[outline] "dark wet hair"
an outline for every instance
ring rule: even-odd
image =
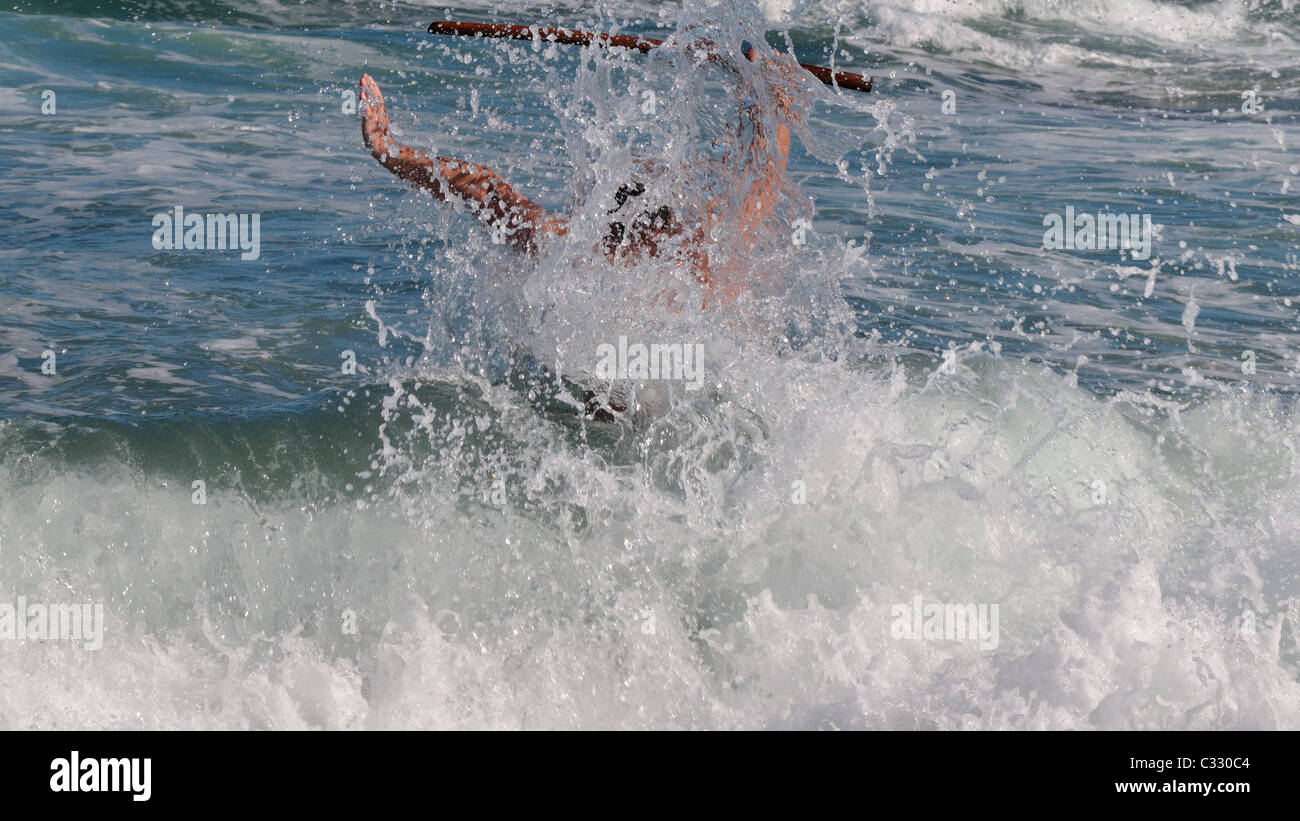
[[[646,191],[644,186],[639,180],[632,180],[630,183],[622,185],[615,194],[615,198],[616,206],[607,213],[614,213],[622,208],[630,197],[641,196]]]
[[[633,241],[638,241],[650,234],[665,232],[671,229],[674,216],[670,207],[662,205],[656,208],[642,210],[631,222],[630,229]],[[619,188],[615,195],[615,206],[606,213],[613,214],[621,210],[632,197],[639,197],[645,193],[645,185],[639,181],[633,180]],[[629,229],[624,222],[615,220],[609,223],[609,229],[604,239],[604,244],[607,251],[611,253],[628,237]]]

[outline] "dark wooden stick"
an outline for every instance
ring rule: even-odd
[[[531,41],[536,39],[549,42],[574,45],[590,45],[594,43],[631,49],[644,53],[663,44],[664,40],[627,35],[615,35],[574,30],[499,24],[437,21],[430,24],[428,30],[430,34],[473,36]],[[863,92],[871,92],[873,83],[871,78],[845,71],[833,71],[826,67],[800,63],[801,67],[808,71],[825,84]],[[717,54],[710,54],[711,59],[719,59]]]

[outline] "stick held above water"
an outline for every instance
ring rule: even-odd
[[[435,21],[428,26],[430,34],[472,36],[532,41],[537,40],[574,45],[598,44],[631,49],[644,53],[664,44],[664,40],[630,35],[616,35],[578,30],[516,25],[446,21]],[[827,67],[800,63],[800,66],[811,73],[824,84],[864,92],[871,92],[873,84],[872,78],[846,71],[833,71]],[[711,59],[720,60],[719,56],[715,53],[710,55]]]

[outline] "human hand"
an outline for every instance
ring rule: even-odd
[[[783,156],[788,158],[790,150],[791,136],[789,125],[802,122],[801,112],[796,108],[795,81],[794,67],[788,61],[777,60],[762,56],[754,46],[750,45],[745,54],[746,58],[752,62],[759,62],[766,89],[771,95],[778,121],[777,136],[778,146]],[[785,56],[781,51],[773,51],[779,57]]]

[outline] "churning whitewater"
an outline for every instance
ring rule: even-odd
[[[1300,10],[1289,2],[818,0],[460,4],[231,0],[17,3],[0,15],[0,331],[0,728],[501,728],[1300,729],[1300,204]],[[382,86],[394,138],[423,151],[489,166],[567,225],[532,257],[519,253],[464,208],[413,190],[375,161],[360,132],[362,74]],[[714,307],[680,247],[616,267],[599,251],[631,179],[643,186],[633,205],[721,225],[701,232],[712,262]],[[437,17],[643,34],[679,44],[653,52],[428,35]],[[744,195],[774,153],[775,116],[793,106],[791,155],[766,211],[749,221]],[[874,77],[869,95],[772,68],[789,52],[801,60]],[[721,270],[743,270],[748,285],[726,295]],[[718,48],[731,69],[697,56]]]

